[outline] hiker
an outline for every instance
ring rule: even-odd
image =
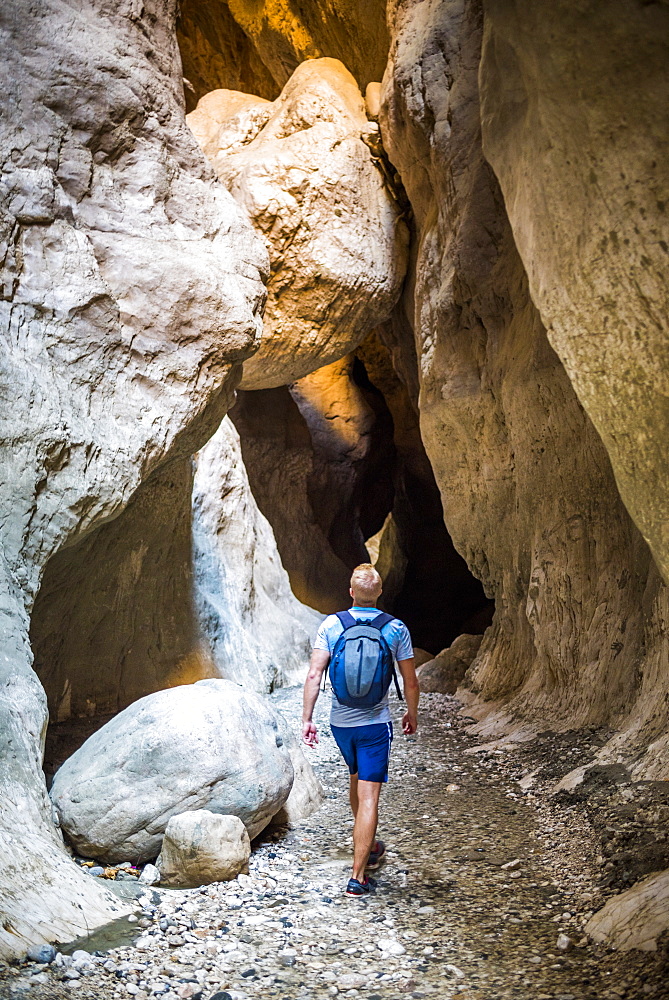
[[[303,740],[310,747],[318,743],[317,728],[312,720],[323,674],[329,666],[333,691],[330,721],[333,735],[350,772],[350,803],[354,818],[353,840],[354,850],[353,871],[345,892],[351,897],[363,897],[377,886],[364,872],[378,868],[385,851],[384,842],[376,839],[379,798],[382,784],[387,782],[389,758],[393,732],[388,700],[389,687],[394,678],[397,694],[401,697],[393,664],[395,659],[403,679],[407,709],[402,718],[403,733],[408,736],[416,732],[419,693],[410,634],[404,623],[377,609],[376,603],[382,592],[382,579],[374,567],[366,562],[353,570],[350,589],[353,605],[350,610],[326,617],[318,629],[304,690]]]

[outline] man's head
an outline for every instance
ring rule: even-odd
[[[350,594],[357,605],[372,604],[378,599],[382,591],[382,578],[371,563],[364,563],[357,566],[353,571],[350,583]]]

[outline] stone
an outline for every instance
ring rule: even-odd
[[[383,952],[390,955],[397,956],[405,954],[406,950],[403,945],[394,939],[379,939],[376,946]]]
[[[159,868],[152,864],[146,864],[143,869],[138,881],[143,884],[152,885],[160,883],[161,875]]]
[[[363,91],[372,80],[380,80],[385,66],[389,43],[385,3],[381,0],[372,0],[364,4],[352,4],[344,0],[329,0],[327,9],[305,5],[298,8],[281,2],[259,6],[236,3],[219,3],[205,8],[196,0],[183,0],[178,27],[178,35],[187,85],[186,98],[190,105],[198,98],[217,87],[227,87],[274,99],[299,63],[323,56],[332,56],[342,61],[350,70]]]
[[[227,680],[211,679],[155,693],[134,703],[93,734],[57,772],[50,792],[64,831],[80,853],[102,857],[111,862],[130,856],[142,861],[157,856],[169,818],[189,807],[240,816],[251,837],[257,835],[287,800],[293,781],[293,766],[274,711],[258,696]]]
[[[566,934],[560,933],[557,938],[556,945],[559,951],[565,952],[569,950],[573,947],[573,942],[571,938]]]
[[[51,964],[54,960],[57,953],[55,948],[49,944],[31,946],[27,951],[26,957],[33,962],[43,964],[41,963]]]
[[[1,319],[14,347],[2,356],[2,385],[15,402],[3,415],[0,437],[7,445],[0,488],[2,636],[0,658],[0,728],[5,736],[0,753],[0,782],[3,804],[0,840],[0,958],[23,957],[28,946],[52,939],[71,940],[125,913],[127,907],[97,880],[86,878],[65,853],[48,799],[41,764],[48,700],[31,666],[30,619],[45,567],[54,554],[122,511],[139,485],[169,457],[192,454],[215,429],[229,403],[241,362],[260,336],[266,250],[238,208],[213,177],[183,120],[180,62],[175,39],[175,5],[147,0],[142,9],[151,26],[152,45],[126,9],[95,0],[84,11],[49,0],[35,8],[12,4],[3,16],[3,113],[0,146],[3,165]],[[65,704],[69,696],[67,684],[56,695]],[[183,302],[190,302],[185,326]]]
[[[269,388],[287,384],[345,355],[377,324],[387,319],[398,297],[406,268],[407,231],[398,206],[386,188],[379,160],[361,139],[361,132],[369,127],[358,85],[342,63],[333,58],[310,59],[297,67],[278,99],[272,103],[221,89],[204,96],[187,121],[220,178],[266,240],[272,262],[262,339],[258,352],[245,364],[242,389]]]
[[[655,872],[629,889],[609,899],[600,910],[593,915],[585,926],[585,931],[593,941],[624,951],[635,949],[643,951],[656,951],[658,946],[658,940],[669,928],[669,871]]]
[[[215,814],[205,809],[180,813],[171,817],[167,825],[158,862],[161,884],[186,888],[235,879],[240,872],[248,873],[248,862],[251,851],[249,836],[245,826],[237,816]]]
[[[433,659],[423,664],[418,670],[418,675],[421,691],[454,694],[465,676],[467,670],[474,659],[481,645],[483,636],[463,634],[457,637],[448,649],[443,650]]]

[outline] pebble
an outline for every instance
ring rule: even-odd
[[[49,964],[54,961],[57,953],[55,948],[50,944],[43,944],[34,946],[28,949],[27,958],[33,962],[43,964]]]

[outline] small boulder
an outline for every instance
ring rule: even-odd
[[[141,884],[152,885],[160,883],[160,871],[154,864],[146,864],[138,880]]]
[[[435,657],[418,668],[417,674],[421,691],[454,694],[479,650],[483,636],[477,635],[462,634],[455,639],[449,648],[445,649]]]
[[[249,836],[245,826],[237,816],[215,814],[207,810],[195,810],[173,816],[167,824],[161,854],[158,860],[161,884],[174,887],[187,888],[234,879],[240,872],[247,873],[251,848]]]
[[[280,729],[278,716],[263,698],[225,679],[208,679],[154,693],[133,703],[90,737],[57,771],[50,793],[62,827],[79,853],[112,862],[133,858],[143,862],[157,857],[169,818],[187,811],[205,809],[224,815],[237,815],[253,839],[287,800],[293,781],[293,766]]]

